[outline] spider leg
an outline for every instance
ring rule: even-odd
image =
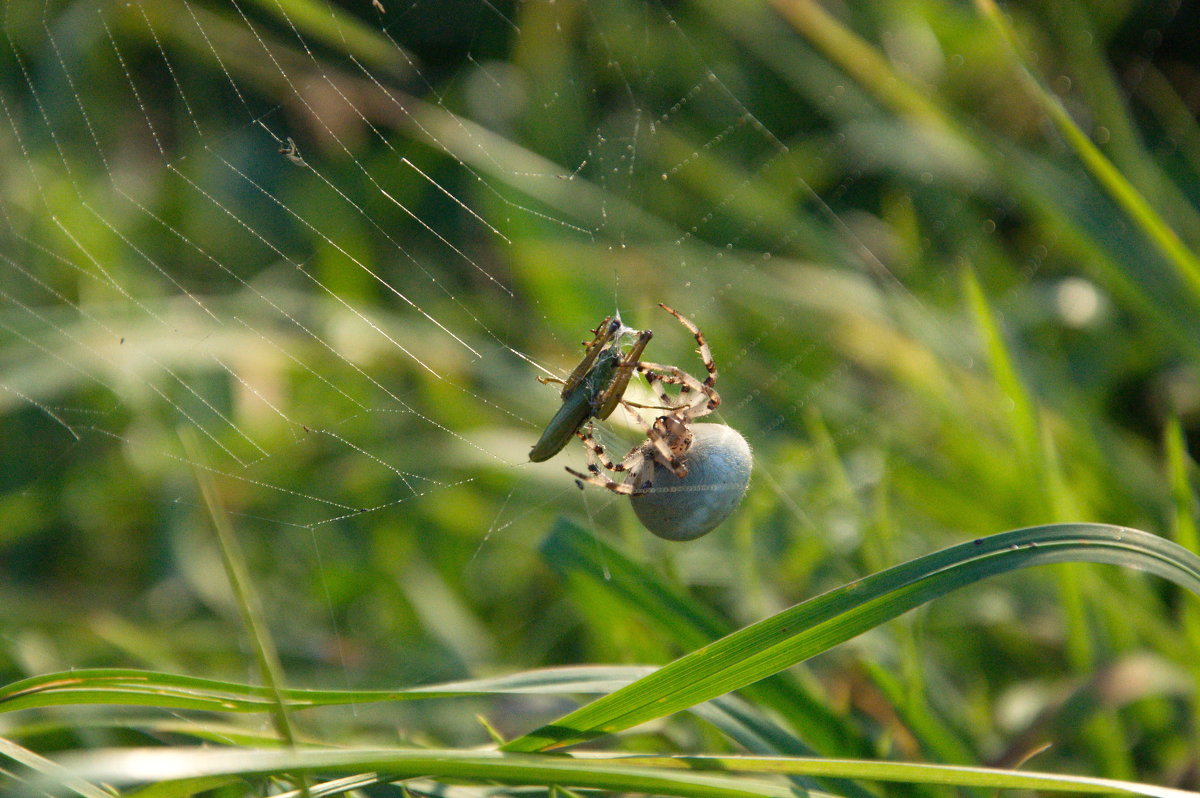
[[[653,372],[642,371],[643,375],[646,379],[652,391],[659,397],[663,404],[669,406],[674,404],[669,396],[666,392],[664,382],[666,382]],[[667,409],[678,409],[672,406]]]
[[[642,372],[652,392],[658,397],[662,404],[658,405],[647,405],[623,399],[619,401],[627,408],[633,407],[643,409],[671,411],[675,411],[685,408],[687,404],[680,404],[677,400],[673,400],[665,391],[661,383],[665,381],[670,382],[677,382],[674,378],[662,379],[657,375],[649,372]],[[640,364],[634,365],[640,372]],[[640,426],[645,426],[643,421]]]
[[[642,492],[642,488],[650,484],[643,479],[643,467],[647,458],[643,453],[646,443],[636,446],[628,452],[620,463],[615,463],[607,457],[605,447],[595,440],[593,427],[590,423],[585,432],[576,433],[588,450],[588,475],[568,468],[566,469],[578,479],[602,487],[624,495],[636,495]],[[625,483],[616,483],[601,470],[601,466],[615,473],[626,473],[630,475]],[[648,439],[653,434],[641,418],[629,408],[625,408],[647,432]]]
[[[628,470],[624,463],[614,463],[607,456],[605,447],[594,438],[594,431],[590,423],[586,431],[578,431],[576,434],[584,444],[588,451],[588,470],[594,474],[601,474],[596,464],[597,462],[605,468],[614,472],[623,472]]]
[[[623,399],[620,403],[624,406],[642,409],[673,411],[685,409],[688,405],[684,404],[662,405],[650,405],[642,404]]]
[[[670,447],[665,437],[659,430],[657,425],[647,425],[643,418],[629,407],[630,403],[622,401],[622,406],[641,428],[646,436],[646,441],[629,452],[623,461],[621,470],[631,471],[635,468],[629,464],[635,462],[634,457],[640,457],[644,460],[648,455],[643,452],[648,444],[652,446],[656,454],[655,459],[669,468],[680,478],[686,477],[688,470],[678,455]]]
[[[618,483],[601,474],[584,474],[567,467],[566,470],[575,477],[577,486],[582,490],[585,483],[594,485],[605,488],[619,495],[628,495],[633,496],[636,492],[634,486],[622,483]]]
[[[548,376],[539,376],[535,378],[542,384],[557,384],[565,386],[569,385],[568,381],[556,377]]]
[[[681,385],[684,392],[694,391],[704,396],[706,401],[702,405],[692,401],[688,403],[692,408],[688,414],[689,419],[709,414],[720,405],[721,401],[719,394],[712,387],[677,367],[642,361],[638,365],[638,369],[645,374],[654,373],[655,379]]]
[[[710,389],[714,387],[717,375],[717,370],[711,350],[699,328],[694,323],[672,308],[660,303],[661,308],[672,315],[692,333],[698,343],[698,352],[708,373],[705,383]]]

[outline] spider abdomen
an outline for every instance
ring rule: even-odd
[[[748,487],[752,465],[751,449],[745,439],[731,427],[715,423],[700,423],[689,426],[693,439],[685,457],[687,476],[679,479],[669,468],[649,459],[645,470],[628,478],[652,483],[630,497],[633,508],[641,523],[656,536],[669,540],[684,541],[700,537],[711,531],[728,517],[740,502]]]

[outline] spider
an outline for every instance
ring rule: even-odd
[[[677,367],[639,361],[634,368],[645,376],[667,412],[649,426],[627,407],[646,432],[646,440],[631,449],[619,463],[614,463],[594,437],[590,422],[586,431],[576,433],[588,449],[588,474],[567,468],[582,489],[585,483],[603,487],[617,494],[629,496],[640,521],[655,535],[673,540],[691,540],[717,527],[735,508],[748,487],[752,459],[749,446],[741,435],[725,424],[691,424],[695,419],[711,414],[722,401],[714,388],[718,372],[709,347],[699,327],[675,310],[660,304],[693,334],[708,375],[703,382]],[[681,388],[675,401],[666,393],[665,384],[676,384]],[[601,469],[628,475],[623,483],[617,483]]]
[[[585,345],[585,355],[566,380],[550,377],[537,377],[542,384],[556,383],[564,386],[561,392],[562,404],[530,452],[530,461],[542,462],[560,452],[590,417],[605,419],[613,412],[618,404],[626,404],[622,397],[639,362],[639,358],[652,336],[651,330],[639,331],[625,327],[618,316],[607,317],[592,331],[594,338]],[[635,333],[637,337],[628,353],[623,354],[620,345],[624,336]]]

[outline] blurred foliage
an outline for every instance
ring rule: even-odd
[[[631,608],[607,602],[604,584],[561,578],[538,551],[555,517],[568,516],[730,625],[740,626],[854,578],[957,541],[1026,525],[1076,519],[1126,525],[1194,542],[1193,454],[1200,445],[1200,290],[1056,127],[1021,71],[1023,63],[1186,248],[1200,247],[1200,58],[1196,4],[1060,1],[1004,5],[1019,46],[1011,50],[978,2],[535,2],[366,2],[167,0],[151,3],[9,0],[0,50],[0,414],[0,669],[7,679],[83,666],[155,667],[215,678],[253,678],[252,664],[193,470],[209,470],[243,547],[290,685],[381,688],[571,662],[659,663],[688,649]],[[1198,787],[1195,612],[1173,591],[1109,568],[1064,566],[984,584],[846,644],[797,676],[882,755],[1013,764],[1048,740],[1037,766]],[[648,538],[620,497],[576,489],[561,466],[584,462],[581,445],[537,467],[522,461],[559,399],[534,376],[569,371],[590,328],[616,306],[628,324],[656,329],[650,360],[700,370],[690,337],[654,307],[676,306],[704,329],[720,369],[721,420],[742,430],[757,454],[754,481],[744,507],[714,535],[683,546]],[[467,746],[488,739],[466,706],[304,715],[300,725]],[[562,706],[487,705],[507,734]],[[684,748],[705,730],[662,727],[629,745]],[[48,738],[40,750],[99,743],[82,730]],[[602,434],[621,452],[638,437],[614,422]],[[1175,418],[1174,471],[1168,474],[1164,432]],[[179,443],[184,427],[200,442],[194,458]]]

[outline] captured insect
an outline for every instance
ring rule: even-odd
[[[638,519],[652,533],[667,540],[686,541],[705,535],[725,520],[739,504],[748,487],[752,465],[751,449],[741,434],[726,425],[717,423],[692,424],[695,419],[712,413],[722,401],[715,389],[717,370],[709,345],[695,324],[675,310],[659,304],[693,334],[708,376],[702,381],[675,366],[638,361],[633,367],[645,376],[667,412],[650,425],[642,423],[647,439],[630,450],[618,464],[608,458],[604,447],[594,439],[591,424],[580,436],[588,450],[588,474],[568,469],[582,490],[585,483],[603,487],[617,494],[628,495]],[[620,484],[607,476],[601,468],[627,475]],[[668,384],[679,385],[679,393],[673,399],[664,388]]]
[[[537,377],[542,384],[557,383],[564,386],[561,393],[562,404],[530,452],[530,461],[543,462],[561,451],[589,418],[607,419],[620,402],[642,354],[652,335],[650,330],[640,331],[625,327],[618,315],[605,318],[592,332],[595,338],[586,345],[584,357],[565,381],[549,377]],[[628,353],[622,353],[621,342],[626,336],[635,334],[636,338]]]

